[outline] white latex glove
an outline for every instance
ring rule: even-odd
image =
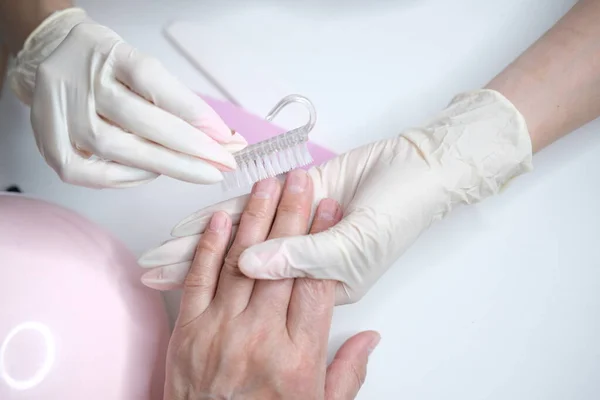
[[[305,277],[339,280],[336,302],[342,304],[359,300],[376,281],[433,222],[440,219],[457,205],[474,203],[498,192],[508,180],[531,169],[532,148],[524,118],[508,100],[498,93],[490,90],[481,90],[457,96],[447,108],[422,128],[408,130],[396,137],[364,146],[342,155],[309,171],[314,183],[315,206],[321,198],[329,197],[338,200],[343,208],[344,218],[338,225],[322,233],[271,240],[254,246],[243,252],[239,261],[240,270],[251,278],[270,279]],[[139,262],[144,267],[161,267],[146,274],[142,281],[153,288],[178,287],[189,267],[199,237],[215,210],[225,210],[237,222],[246,200],[242,197],[223,202],[200,211],[181,222],[173,231],[173,235],[179,237],[144,255]]]
[[[223,178],[221,172],[236,168],[232,152],[244,147],[247,143],[239,134],[233,135],[214,110],[169,73],[157,60],[141,53],[126,43],[113,31],[90,20],[82,9],[72,8],[51,15],[30,35],[9,74],[11,88],[24,103],[32,106],[31,120],[38,148],[48,164],[56,171],[63,181],[89,187],[125,187],[147,182],[162,174],[185,181],[203,184],[218,182]]]

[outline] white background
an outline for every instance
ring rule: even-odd
[[[371,358],[367,380],[359,399],[512,399],[600,399],[600,177],[600,125],[597,120],[534,157],[535,171],[515,181],[502,194],[479,205],[458,210],[426,233],[359,304],[336,308],[332,332],[332,352],[347,336],[364,329],[377,329],[383,340]],[[543,0],[483,1],[479,0],[317,1],[267,0],[245,1],[99,1],[79,1],[99,22],[109,25],[136,46],[159,57],[171,71],[196,90],[223,97],[163,35],[163,28],[179,18],[194,22],[186,28],[193,38],[185,43],[198,62],[206,53],[205,68],[219,77],[238,102],[259,113],[282,90],[299,91],[315,100],[320,116],[317,141],[340,152],[375,139],[386,137],[410,125],[417,124],[447,103],[456,92],[482,86],[562,16],[575,1]],[[162,178],[146,186],[124,191],[95,191],[63,185],[38,155],[28,122],[28,112],[5,89],[0,100],[0,185],[19,184],[26,193],[70,207],[111,230],[138,254],[166,239],[172,226],[190,212],[224,198],[219,187],[205,188]],[[175,311],[176,296],[170,295],[171,313]]]

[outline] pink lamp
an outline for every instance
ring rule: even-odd
[[[0,399],[5,400],[81,400],[161,400],[163,394],[165,355],[169,337],[169,329],[165,309],[159,293],[146,288],[139,282],[141,272],[133,255],[119,242],[105,231],[75,213],[51,204],[17,195],[2,194],[0,198]]]

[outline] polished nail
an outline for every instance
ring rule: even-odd
[[[268,178],[263,180],[256,183],[254,187],[253,193],[253,197],[264,199],[268,199],[274,197],[276,193],[277,189],[278,182],[276,178]]]
[[[317,211],[317,218],[321,220],[330,221],[334,220],[334,219],[338,213],[339,209],[339,205],[336,200],[330,199],[323,199],[319,204]]]
[[[286,183],[286,190],[292,193],[300,193],[304,192],[307,186],[308,182],[308,176],[306,171],[298,169],[299,170],[294,170],[290,172],[287,176]]]
[[[227,214],[221,211],[214,213],[210,221],[209,228],[210,231],[221,233],[219,232],[224,232],[227,226],[228,220]]]

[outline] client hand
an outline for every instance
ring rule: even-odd
[[[377,332],[362,332],[349,339],[340,349],[328,368],[326,364],[328,338],[335,298],[335,282],[304,279],[289,279],[277,281],[256,281],[245,276],[237,268],[238,257],[244,249],[268,239],[307,233],[313,195],[312,183],[304,171],[295,171],[289,174],[279,203],[282,190],[277,179],[267,179],[256,184],[243,213],[231,248],[227,251],[233,223],[224,211],[214,214],[207,229],[199,241],[195,258],[185,279],[180,312],[169,347],[165,396],[166,400],[225,399],[347,400],[355,398],[365,377],[368,355],[380,340]],[[324,231],[342,218],[339,205],[331,199],[324,199],[318,206],[311,232]]]

